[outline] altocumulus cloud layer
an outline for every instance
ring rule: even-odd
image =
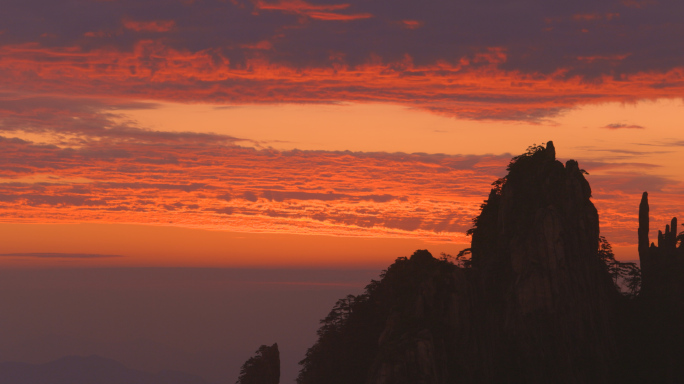
[[[192,141],[184,143],[144,143],[105,139],[91,142],[76,149],[3,138],[0,143],[4,149],[0,155],[0,204],[3,220],[26,222],[96,221],[165,224],[224,229],[341,235],[397,235],[449,240],[462,237],[495,175],[505,166],[509,156],[450,156],[446,155],[261,150],[234,145]]]
[[[511,155],[458,155],[314,151],[259,149],[242,147],[230,142],[217,142],[215,137],[177,134],[168,140],[140,140],[156,135],[153,131],[123,129],[115,135],[106,134],[98,137],[83,135],[68,139],[69,144],[79,140],[81,145],[45,145],[15,138],[0,138],[0,220],[7,222],[42,223],[94,222],[157,224],[240,231],[359,236],[412,237],[430,240],[466,242],[465,234],[494,180],[502,175]],[[601,213],[603,233],[616,243],[633,243],[632,233],[636,224],[635,209],[640,192],[646,189],[659,195],[657,204],[681,211],[681,184],[663,177],[643,175],[657,165],[620,161],[618,156],[614,161],[591,161],[579,164],[600,175],[589,177],[594,187],[594,199]],[[658,208],[654,205],[652,216],[662,222],[668,219]]]
[[[487,1],[418,1],[398,0],[393,2],[276,0],[118,0],[112,1],[6,0],[0,18],[0,85],[7,89],[88,96],[99,95],[166,100],[230,103],[340,101],[378,101],[408,104],[441,113],[479,119],[538,120],[579,104],[641,98],[682,97],[684,86],[684,3],[677,0],[583,0],[567,2],[491,0]]]

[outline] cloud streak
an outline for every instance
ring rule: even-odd
[[[615,123],[613,124],[609,124],[601,128],[612,130],[627,129],[645,129],[645,127],[639,125],[631,124]]]
[[[256,8],[260,10],[275,10],[287,13],[291,13],[309,17],[313,19],[324,20],[347,21],[365,19],[373,17],[371,13],[349,14],[337,13],[340,11],[345,10],[350,7],[350,3],[334,4],[323,4],[319,5],[308,3],[302,0],[281,0],[276,2],[260,1],[255,2]]]
[[[217,143],[233,143],[241,141],[248,141],[225,135],[210,133],[157,131],[138,127],[136,122],[125,120],[125,116],[116,112],[122,109],[154,109],[157,105],[147,102],[131,102],[107,99],[79,98],[4,93],[0,93],[0,132],[21,132],[37,134],[45,134],[61,137],[66,142],[71,138],[72,144],[88,140],[126,141],[164,143]],[[170,161],[168,159],[155,161]]]
[[[123,257],[120,255],[98,254],[79,253],[2,253],[0,257],[9,257],[32,258],[43,258],[66,259],[87,259],[110,258],[114,258]]]
[[[128,19],[124,19],[123,24],[125,28],[138,32],[146,31],[147,32],[167,32],[171,30],[175,27],[175,20],[166,20],[144,21],[136,21]]]

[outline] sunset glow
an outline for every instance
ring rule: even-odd
[[[530,145],[555,140],[560,160],[576,159],[589,173],[604,233],[614,245],[631,249],[636,243],[636,209],[641,191],[651,192],[654,222],[664,222],[682,211],[684,168],[672,160],[682,155],[684,71],[680,58],[651,49],[656,41],[675,52],[682,43],[668,34],[679,28],[670,9],[652,2],[588,3],[531,15],[515,9],[530,20],[524,29],[510,20],[512,15],[489,6],[425,5],[402,2],[394,10],[364,2],[252,1],[233,0],[229,2],[177,2],[160,9],[151,2],[88,2],[94,20],[73,19],[67,28],[48,17],[49,13],[69,15],[73,6],[61,1],[30,11],[21,2],[12,3],[6,15],[18,15],[0,33],[0,221],[6,225],[115,224],[271,236],[279,236],[426,241],[452,250],[470,241],[465,234],[494,180],[504,175],[509,160]],[[195,265],[253,265],[255,256],[222,255],[206,250],[169,257],[168,263]],[[517,26],[504,35],[487,32],[495,24]],[[467,18],[488,14],[483,24],[468,30]],[[310,258],[294,256],[274,263],[307,264]],[[26,244],[14,252],[32,254],[42,247]],[[362,264],[355,249],[347,256],[350,264]],[[84,253],[112,254],[101,246]],[[340,259],[319,259],[313,264],[340,263]],[[373,39],[359,39],[360,33],[369,33]],[[111,257],[98,263],[121,263]]]
[[[622,366],[616,381],[680,382],[668,376],[681,357],[683,305],[657,307],[681,295],[683,262],[673,255],[684,231],[684,0],[460,1],[274,0],[3,0],[0,9],[0,309],[0,382],[8,371],[58,369],[76,361],[139,371],[140,376],[206,384],[233,383],[256,350],[271,351],[267,374],[292,384],[299,373],[332,382],[315,370],[318,352],[322,366],[347,365],[329,376],[343,383],[390,382],[418,363],[421,380],[489,382],[485,376],[528,382],[555,375],[579,382],[608,382],[581,379]],[[657,238],[675,216],[681,220],[676,232]],[[528,379],[508,373],[530,361]],[[649,381],[632,374],[651,370],[663,376]],[[490,195],[493,185],[512,170],[506,185]],[[332,334],[330,344],[313,344]]]

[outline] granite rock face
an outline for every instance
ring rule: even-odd
[[[554,145],[550,141],[545,149],[538,148],[510,163],[508,177],[491,194],[472,233],[472,262],[474,270],[479,274],[478,305],[485,322],[480,330],[488,348],[479,350],[489,382],[505,381],[532,383],[572,383],[605,382],[613,364],[615,352],[615,309],[619,297],[604,266],[597,256],[599,233],[598,212],[590,201],[591,189],[576,161],[570,160],[564,165],[556,160]]]
[[[471,323],[473,319],[472,285],[467,272],[456,268],[449,268],[448,264],[437,261],[428,251],[416,251],[405,264],[409,273],[420,277],[401,301],[392,306],[378,340],[379,350],[371,367],[368,383],[379,384],[438,384],[454,382],[454,362],[463,363],[469,359],[461,353],[466,351],[454,347],[468,342],[472,328]]]

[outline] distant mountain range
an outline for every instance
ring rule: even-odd
[[[162,371],[158,373],[152,373],[129,369],[117,361],[93,355],[88,357],[76,356],[70,356],[42,364],[33,364],[14,362],[8,362],[0,363],[0,384],[209,384],[203,379],[194,375],[173,371]]]
[[[97,340],[89,340],[85,337],[71,337],[66,335],[44,334],[37,334],[30,338],[21,338],[10,341],[4,340],[0,345],[0,361],[43,362],[55,360],[65,356],[84,356],[95,355],[114,360],[132,369],[149,372],[156,372],[171,369],[194,374],[200,376],[212,384],[223,382],[227,378],[238,377],[236,367],[225,362],[238,361],[244,357],[228,349],[207,349],[193,353],[148,339],[123,340],[116,342],[105,342]]]

